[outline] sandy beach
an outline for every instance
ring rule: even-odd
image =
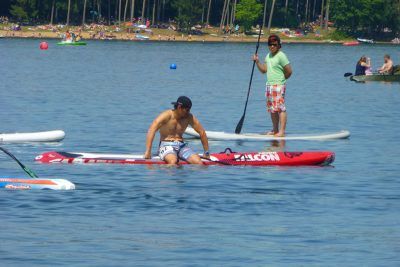
[[[81,27],[61,27],[47,25],[43,26],[29,27],[27,26],[21,27],[21,30],[12,30],[9,24],[7,28],[4,24],[2,28],[0,25],[0,36],[7,38],[22,38],[51,39],[61,39],[67,29],[76,34],[80,34],[83,40],[116,40],[139,41],[136,35],[147,36],[149,41],[203,42],[257,42],[257,34],[251,35],[246,35],[242,33],[236,34],[225,34],[219,33],[217,29],[206,29],[202,35],[191,35],[185,34],[169,29],[153,29],[138,31],[131,28],[120,28],[112,26],[95,26],[91,29],[86,29],[82,30]],[[301,37],[290,38],[280,34],[283,43],[342,43],[345,41],[336,41],[320,37],[316,38],[311,34]],[[266,42],[267,37],[261,35],[261,42]],[[272,29],[271,33],[276,33]]]

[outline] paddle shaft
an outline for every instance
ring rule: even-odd
[[[217,160],[213,160],[209,158],[202,156],[200,156],[200,158],[206,160],[217,163],[223,165],[231,166],[233,164],[231,164],[227,162]]]
[[[5,149],[1,147],[0,148],[1,152],[2,151],[9,156],[18,163],[18,164],[30,177],[34,178],[38,178],[38,177],[33,171],[28,168],[18,160],[15,156]]]
[[[245,106],[243,114],[241,118],[236,127],[235,132],[237,134],[239,134],[241,131],[244,121],[247,108],[248,101],[251,88],[252,80],[256,61],[253,61],[253,64],[250,79],[249,84]],[[257,43],[255,54],[259,53],[258,52],[260,40],[261,35],[262,27],[260,27]]]

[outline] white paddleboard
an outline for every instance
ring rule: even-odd
[[[0,188],[16,190],[40,189],[63,190],[75,190],[75,185],[71,182],[67,180],[63,179],[36,178],[6,178],[0,177]]]
[[[5,142],[9,143],[28,142],[54,142],[61,141],[65,136],[65,132],[61,130],[54,130],[52,131],[35,132],[19,133],[0,133],[0,143]]]
[[[343,130],[335,133],[319,134],[301,134],[297,135],[293,134],[288,134],[284,137],[276,137],[272,135],[261,134],[251,133],[247,133],[239,134],[215,131],[206,131],[208,139],[217,140],[243,141],[263,141],[286,140],[323,140],[344,139],[350,137],[350,132],[346,130]],[[193,128],[188,127],[184,133],[190,137],[199,138],[198,134]]]

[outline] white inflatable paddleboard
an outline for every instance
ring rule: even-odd
[[[35,132],[19,133],[0,133],[0,143],[5,142],[9,143],[28,142],[54,142],[61,141],[65,136],[65,132],[61,130],[54,130],[52,131]]]
[[[245,141],[262,141],[285,140],[323,140],[344,139],[350,137],[350,132],[346,130],[343,130],[335,133],[319,134],[301,134],[297,135],[293,134],[288,134],[284,137],[276,137],[272,135],[249,133],[239,134],[223,132],[215,131],[206,131],[208,139],[215,140]],[[188,127],[184,133],[190,137],[199,138],[198,134],[193,128]]]
[[[23,178],[0,178],[0,188],[16,190],[40,189],[63,190],[75,190],[75,185],[69,181],[64,179],[60,179],[38,178],[31,178],[27,179]]]

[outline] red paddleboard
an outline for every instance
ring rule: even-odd
[[[334,152],[324,151],[294,152],[233,152],[227,148],[224,152],[211,154],[209,159],[202,158],[204,165],[236,165],[265,166],[299,166],[322,165],[328,165],[334,161],[335,157]],[[35,160],[44,163],[62,163],[107,164],[167,164],[157,156],[150,159],[144,159],[143,155],[123,154],[92,153],[80,152],[64,152],[53,151],[43,153],[35,158]],[[182,160],[178,164],[189,164]]]

